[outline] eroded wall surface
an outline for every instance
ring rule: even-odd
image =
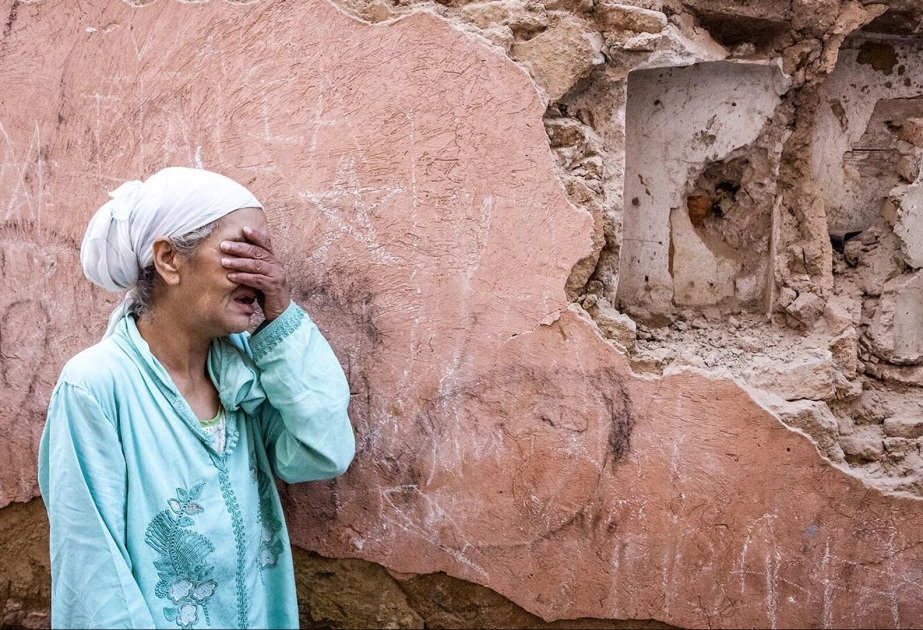
[[[98,339],[115,299],[82,281],[75,256],[83,228],[110,188],[173,163],[222,171],[250,186],[267,206],[276,243],[293,279],[294,295],[329,337],[350,379],[358,454],[347,475],[331,482],[282,487],[293,543],[326,556],[378,562],[401,580],[438,572],[487,587],[543,619],[653,619],[680,626],[896,627],[923,623],[919,441],[918,350],[908,309],[918,303],[916,243],[908,227],[920,211],[913,184],[873,197],[880,215],[858,235],[841,231],[813,158],[824,128],[825,82],[839,57],[885,27],[914,38],[913,5],[713,1],[612,3],[343,3],[362,23],[328,2],[132,0],[65,3],[1,0],[0,15],[8,15],[0,48],[0,209],[3,215],[0,448],[0,506],[36,496],[34,457],[50,390],[66,357]],[[646,264],[627,262],[639,239],[657,240]],[[635,292],[648,268],[661,281],[658,293]],[[697,298],[692,282],[719,279],[722,289]],[[653,180],[655,204],[641,206],[641,180]],[[672,113],[661,122],[643,104],[659,100]],[[889,105],[871,105],[882,121],[894,119]],[[708,256],[738,265],[723,273]]]
[[[835,69],[824,83],[813,139],[812,171],[823,191],[828,208],[828,222],[831,230],[844,233],[865,231],[876,221],[881,200],[896,186],[914,182],[918,177],[921,133],[918,121],[923,119],[923,62],[921,58],[921,40],[877,36],[855,40],[844,46]]]

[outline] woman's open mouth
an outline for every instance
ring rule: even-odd
[[[233,298],[233,302],[237,304],[241,309],[249,315],[252,315],[255,311],[256,293],[247,291],[249,292],[240,293]]]

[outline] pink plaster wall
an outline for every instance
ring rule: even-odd
[[[0,506],[36,495],[34,459],[46,404],[59,368],[70,355],[97,339],[116,297],[91,288],[80,276],[75,254],[87,220],[117,184],[169,165],[199,165],[231,175],[252,188],[268,207],[275,238],[294,278],[295,296],[328,335],[350,378],[359,451],[351,470],[338,481],[285,488],[293,542],[328,555],[366,558],[401,572],[444,572],[489,586],[546,619],[575,617],[652,618],[683,626],[894,626],[923,624],[923,504],[917,499],[884,496],[827,464],[806,438],[786,428],[733,383],[685,373],[656,380],[634,377],[623,357],[567,306],[563,286],[572,266],[592,251],[592,218],[569,204],[554,171],[542,122],[543,106],[528,76],[503,56],[430,14],[419,14],[390,25],[369,26],[353,21],[322,0],[189,4],[163,0],[139,9],[113,0],[28,3],[0,0],[0,15],[11,16],[0,46],[0,380]]]

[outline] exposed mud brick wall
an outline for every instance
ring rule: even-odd
[[[864,39],[854,41],[841,52],[838,64],[823,87],[813,143],[816,149],[812,157],[812,168],[828,205],[828,221],[831,230],[843,233],[860,232],[870,227],[878,216],[880,201],[896,185],[912,183],[920,172],[919,160],[923,145],[920,128],[923,123],[923,87],[920,83],[923,73],[919,46],[912,41]]]
[[[651,619],[679,626],[902,626],[923,624],[923,500],[873,485],[861,462],[912,462],[919,449],[914,396],[880,391],[890,381],[913,387],[921,344],[892,334],[907,327],[906,309],[918,303],[918,244],[909,226],[921,215],[918,189],[889,190],[880,221],[857,237],[831,242],[823,187],[814,178],[812,148],[825,94],[824,82],[848,34],[880,17],[907,22],[909,8],[889,16],[887,4],[785,2],[741,5],[722,1],[610,3],[449,3],[445,6],[355,2],[347,8],[382,24],[361,23],[323,0],[189,3],[169,0],[55,2],[0,0],[0,15],[8,15],[0,51],[0,208],[2,219],[0,507],[36,496],[34,456],[50,389],[64,359],[97,339],[116,297],[89,288],[75,263],[78,242],[88,218],[118,184],[175,163],[219,170],[249,185],[267,206],[279,252],[289,263],[295,296],[328,335],[349,377],[359,453],[347,475],[334,481],[282,488],[294,544],[330,558],[363,560],[357,596],[388,569],[386,620],[411,626],[439,614],[424,608],[437,591],[408,584],[419,575],[439,573],[486,589],[463,596],[481,611],[495,594],[514,602],[516,619]],[[654,101],[659,73],[668,79],[663,102],[684,116],[674,79],[700,76],[710,115],[690,106],[690,124],[663,163],[694,162],[661,178],[651,216],[630,216],[626,206],[657,153],[632,167],[632,132],[625,124],[635,78]],[[639,271],[625,262],[635,219],[657,220],[656,273],[675,294],[619,302],[619,284],[638,284]],[[723,375],[671,367],[661,345],[686,336],[710,348],[700,368],[734,364],[763,394]],[[687,286],[699,275],[721,279],[723,289],[703,299],[675,299],[676,269]],[[899,131],[869,135],[869,146],[916,144],[915,109]],[[709,92],[733,76],[750,86],[736,102]],[[890,284],[873,295],[854,278],[865,264]],[[746,65],[653,70],[729,57]],[[715,257],[734,261],[733,273],[712,270],[699,242]],[[777,347],[792,353],[784,366],[768,356]],[[4,610],[23,610],[23,598],[7,597]],[[821,347],[804,354],[805,340],[817,337]],[[636,157],[653,148],[638,139]],[[299,552],[302,575],[313,565]],[[766,285],[745,285],[765,272]]]
[[[0,564],[0,628],[46,628],[50,626],[50,561],[48,555],[49,536],[48,523],[43,503],[37,499],[27,503],[15,503],[0,511],[0,550],[3,560]]]

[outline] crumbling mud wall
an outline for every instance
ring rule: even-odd
[[[14,530],[39,521],[34,459],[50,389],[65,358],[97,339],[115,299],[81,280],[75,254],[84,225],[109,188],[169,164],[204,166],[238,178],[264,199],[299,301],[327,333],[349,376],[359,453],[347,476],[330,482],[282,487],[294,544],[337,563],[315,571],[315,556],[297,552],[304,585],[325,571],[354,581],[339,603],[302,592],[306,623],[373,623],[349,593],[392,593],[375,620],[405,627],[443,623],[426,602],[442,597],[445,625],[572,620],[651,620],[679,626],[895,627],[922,624],[923,508],[923,313],[920,167],[923,123],[920,9],[913,2],[668,0],[433,2],[232,0],[100,0],[76,4],[0,0],[0,15],[8,15],[0,47],[0,209],[3,213],[0,308],[0,505]],[[30,551],[24,564],[0,574],[0,624],[41,625],[47,596],[22,584],[38,584],[48,565]]]

